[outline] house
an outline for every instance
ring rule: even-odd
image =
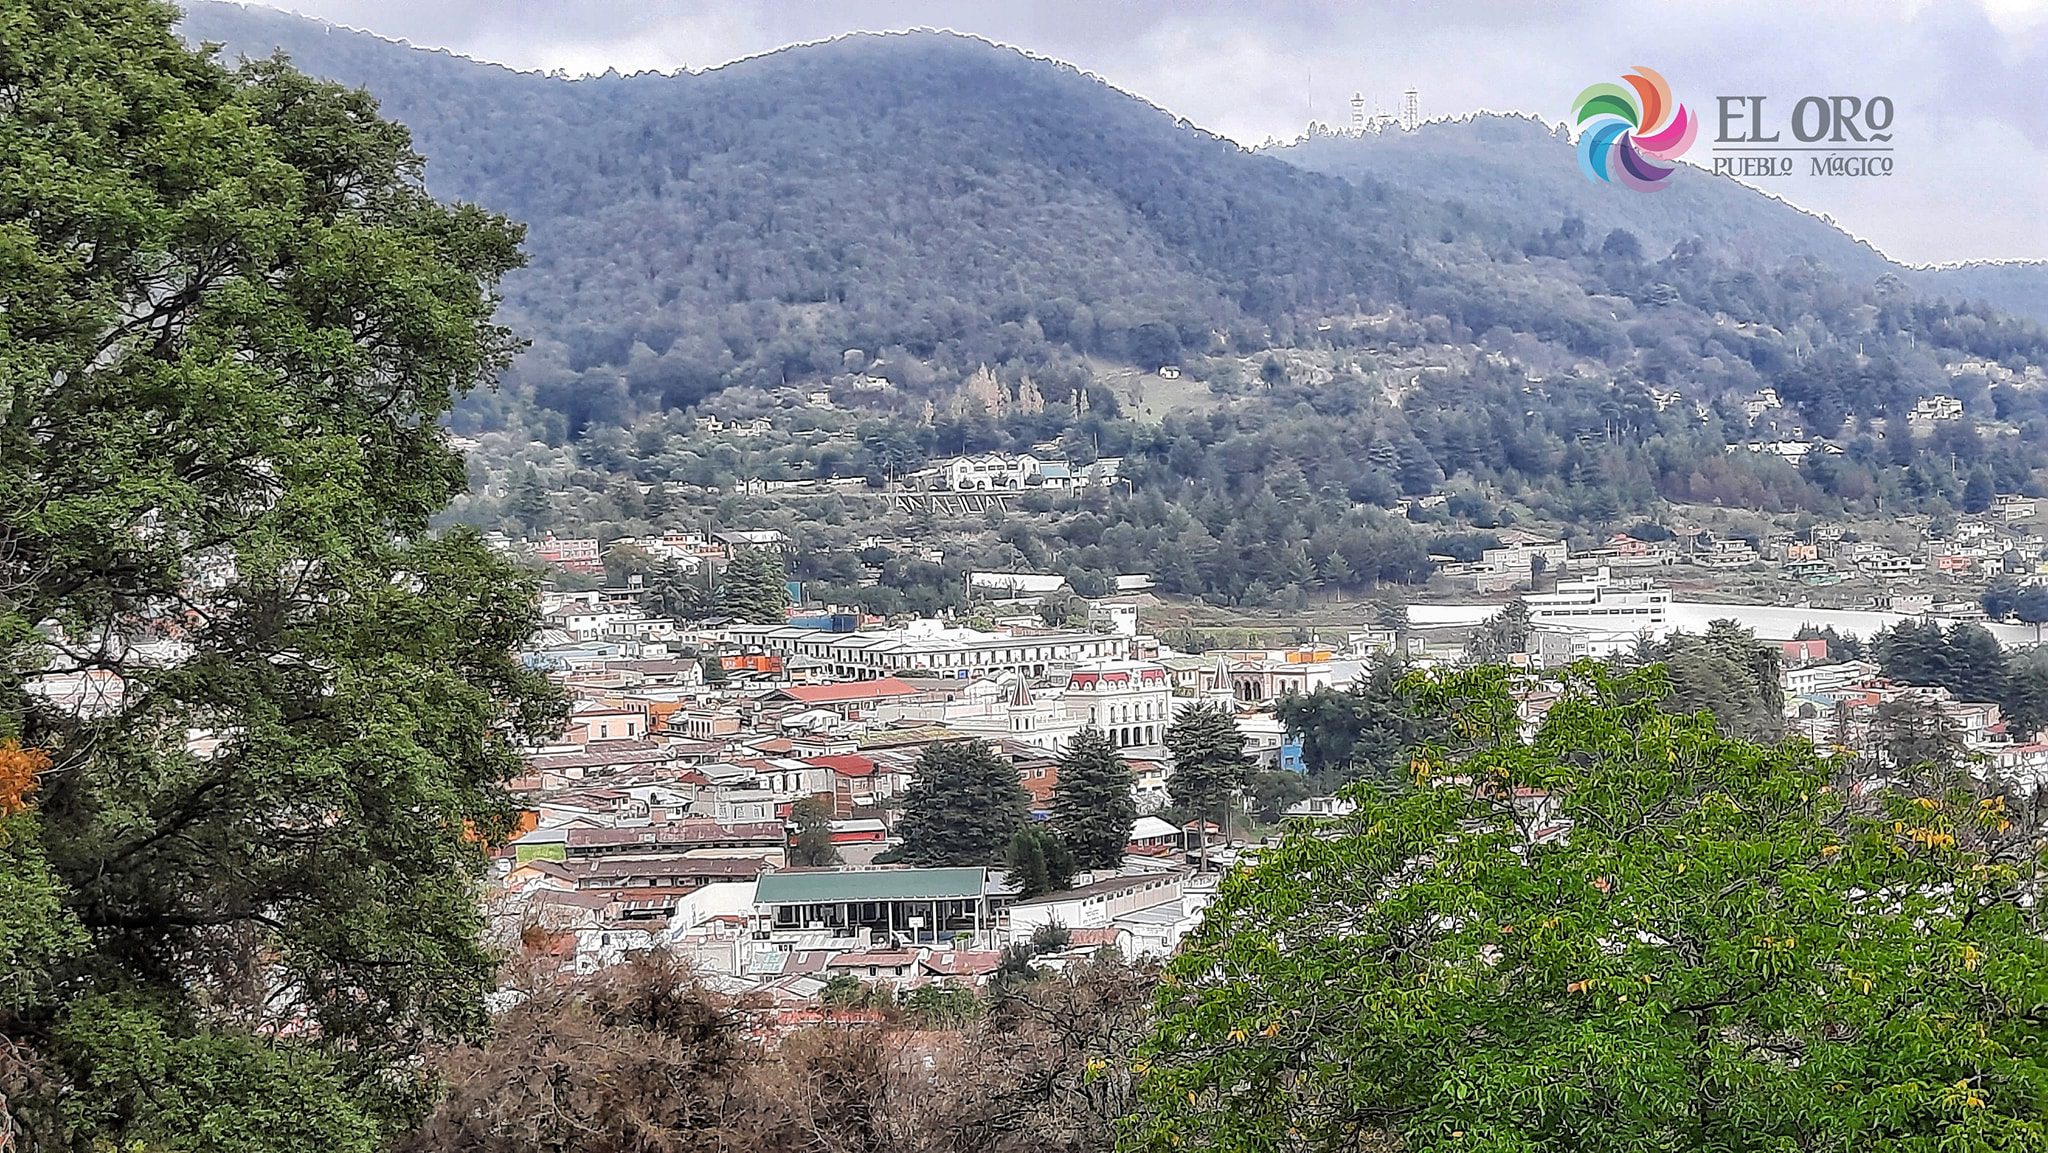
[[[595,538],[560,538],[548,533],[535,547],[535,556],[542,561],[570,571],[594,574],[603,571],[598,542]]]
[[[1356,803],[1343,798],[1332,796],[1313,796],[1294,803],[1283,810],[1283,815],[1289,818],[1323,819],[1347,816],[1357,809]]]
[[[1828,642],[1821,638],[1813,638],[1779,642],[1780,659],[1784,664],[1801,666],[1827,663],[1829,655]]]
[[[830,823],[830,842],[836,846],[867,844],[879,844],[887,841],[888,829],[882,820],[871,818],[836,819]]]
[[[937,466],[937,474],[942,487],[955,491],[1018,491],[1038,485],[1043,463],[1034,455],[991,452],[953,458]]]
[[[1154,815],[1145,815],[1135,819],[1126,844],[1132,850],[1142,852],[1180,847],[1183,832],[1173,824]]]
[[[1912,427],[1926,427],[1938,422],[1959,420],[1964,412],[1961,399],[1951,396],[1935,395],[1921,398],[1907,417],[1908,425]]]
[[[572,715],[572,724],[581,727],[585,730],[587,740],[592,742],[613,740],[638,741],[648,734],[649,720],[646,710],[637,709],[594,707],[576,710]]]
[[[1102,661],[1078,668],[1068,674],[1064,697],[1068,714],[1079,725],[1101,729],[1119,751],[1161,747],[1173,714],[1171,676],[1163,666],[1142,662]]]
[[[1909,574],[1918,571],[1922,563],[1911,557],[1895,555],[1885,551],[1874,551],[1859,558],[1856,563],[1864,573],[1875,576],[1893,576]]]
[[[1482,551],[1481,558],[1470,571],[1475,592],[1495,592],[1531,584],[1541,574],[1557,575],[1563,573],[1569,564],[1569,549],[1566,542],[1512,530],[1501,535],[1502,545]]]
[[[938,942],[985,937],[995,926],[996,903],[984,868],[878,868],[790,869],[764,875],[756,885],[755,937],[770,941],[823,934],[834,940]]]
[[[1711,569],[1726,570],[1746,568],[1758,562],[1761,556],[1755,547],[1745,540],[1734,538],[1720,538],[1711,542],[1706,551],[1695,553],[1692,558],[1694,564]]]
[[[2004,521],[2012,521],[2028,519],[2035,515],[2037,504],[2034,498],[2013,494],[2000,494],[1995,497],[1991,513]]]
[[[780,821],[757,821],[730,825],[706,818],[688,818],[656,824],[610,828],[570,828],[565,841],[566,859],[572,862],[602,857],[656,854],[670,852],[712,857],[732,857],[759,856],[781,865],[786,844],[786,829]]]
[[[866,982],[880,982],[895,985],[905,984],[920,967],[920,954],[905,950],[879,950],[867,952],[850,952],[838,954],[825,963],[827,974],[850,976]]]
[[[894,676],[885,676],[878,679],[813,685],[793,685],[772,691],[761,700],[764,707],[776,704],[795,704],[807,709],[823,709],[849,720],[860,718],[880,703],[918,696],[922,691]]]
[[[1045,489],[1060,490],[1079,490],[1112,486],[1121,479],[1122,457],[1104,457],[1086,465],[1076,465],[1062,461],[1049,461],[1041,463],[1039,482]]]
[[[1010,907],[1007,922],[1010,942],[1027,941],[1040,927],[1055,924],[1070,928],[1103,926],[1122,915],[1166,904],[1179,905],[1183,885],[1178,874],[1138,874],[1125,875],[1019,902]]]
[[[1001,965],[1003,957],[1002,951],[949,949],[927,952],[920,958],[919,969],[922,976],[950,983],[979,986],[987,983]]]

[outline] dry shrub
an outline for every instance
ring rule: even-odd
[[[923,1030],[900,1024],[818,1025],[774,1036],[748,1006],[706,989],[675,959],[653,953],[591,978],[567,984],[527,982],[519,1005],[501,1014],[484,1044],[451,1049],[436,1058],[448,1092],[434,1114],[396,1147],[403,1153],[1029,1153],[1106,1150],[1130,1095],[1129,1052],[1144,1024],[1151,977],[1107,961],[1001,994],[982,1019],[959,1029]]]

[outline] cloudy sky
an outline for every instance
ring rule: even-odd
[[[1895,103],[1895,173],[1888,178],[1794,177],[1751,181],[1836,222],[1903,261],[2048,258],[2048,96],[2048,0],[1738,0],[1680,3],[1645,0],[1379,0],[1015,0],[945,3],[938,0],[758,0],[280,0],[273,6],[519,68],[590,72],[713,67],[783,46],[853,31],[935,27],[968,32],[1071,62],[1213,131],[1249,144],[1297,135],[1309,118],[1344,121],[1354,91],[1391,109],[1405,87],[1418,89],[1424,116],[1453,116],[1481,109],[1524,111],[1563,121],[1578,90],[1642,64],[1665,74],[1679,98],[1708,118],[1692,158],[1710,148],[1715,95],[1765,95],[1774,118],[1804,95],[1886,96]]]

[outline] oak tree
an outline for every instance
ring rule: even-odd
[[[510,656],[536,625],[535,587],[466,532],[432,535],[427,521],[467,485],[437,418],[507,363],[518,342],[492,320],[500,277],[520,264],[519,229],[491,213],[430,198],[404,128],[381,120],[368,95],[309,80],[278,59],[226,67],[176,39],[172,6],[135,0],[21,0],[0,12],[0,399],[0,735],[49,758],[29,802],[0,835],[0,955],[27,968],[0,993],[0,1088],[32,1148],[369,1149],[417,1100],[422,1045],[480,1026],[493,973],[474,888],[486,845],[507,832],[519,746],[556,726],[559,706],[544,680]],[[24,954],[14,918],[24,908],[40,920]]]
[[[1807,743],[1756,744],[1720,733],[1711,717],[1662,714],[1657,670],[1616,678],[1587,666],[1526,741],[1504,669],[1461,671],[1417,686],[1436,743],[1418,755],[1411,790],[1352,790],[1356,813],[1289,836],[1247,871],[1227,877],[1203,924],[1167,969],[1156,1034],[1140,1062],[1143,1107],[1131,1124],[1133,1148],[1673,1151],[1774,1149],[2033,1150],[2048,1137],[2048,949],[2038,900],[2043,846],[1993,795],[1905,788],[1856,799],[1830,786],[1830,771]]]

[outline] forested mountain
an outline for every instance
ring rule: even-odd
[[[820,385],[836,374],[869,370],[918,394],[944,393],[984,362],[1011,384],[1028,372],[1055,402],[1091,380],[1084,355],[1146,368],[1207,354],[1252,354],[1316,344],[1357,317],[1413,322],[1374,332],[1380,342],[1483,344],[1543,371],[1587,357],[1655,382],[1704,358],[1714,384],[1753,385],[1792,349],[1849,341],[1862,355],[1923,346],[1922,335],[1867,331],[1884,259],[1816,219],[1728,182],[1688,172],[1666,196],[1602,196],[1579,178],[1559,142],[1533,121],[1494,117],[1367,141],[1319,139],[1269,156],[1247,152],[1066,66],[949,34],[864,35],[772,53],[704,73],[562,80],[422,50],[258,7],[193,4],[185,33],[251,56],[282,48],[307,72],[367,87],[415,135],[433,192],[474,201],[528,223],[529,267],[506,282],[508,315],[533,341],[500,404],[534,404],[555,438],[684,406],[733,386]],[[1663,312],[1653,340],[1617,295],[1646,308],[1685,300],[1688,316]],[[1816,259],[1787,291],[1763,277],[1804,253]],[[1908,392],[1937,388],[1940,376],[1925,365],[1906,373]],[[2011,350],[1997,341],[1970,354],[2001,358]]]
[[[1321,134],[1261,151],[1309,170],[1345,177],[1380,181],[1407,195],[1453,201],[1531,232],[1555,226],[1562,215],[1576,215],[1595,236],[1623,227],[1635,234],[1648,252],[1660,253],[1694,237],[1706,238],[1724,253],[1741,259],[1778,261],[1795,256],[1813,257],[1846,275],[1867,279],[1895,270],[1880,253],[1812,215],[1733,181],[1683,165],[1656,195],[1618,195],[1616,189],[1588,182],[1578,170],[1571,143],[1560,127],[1523,115],[1481,114],[1459,120],[1425,123],[1414,132],[1388,131],[1357,136]]]
[[[1529,116],[1489,114],[1424,124],[1415,132],[1388,131],[1357,136],[1321,134],[1260,151],[1313,171],[1377,182],[1401,194],[1454,202],[1532,232],[1554,225],[1561,213],[1576,215],[1597,235],[1619,227],[1633,232],[1648,251],[1661,252],[1696,236],[1746,261],[1777,262],[1793,256],[1809,256],[1848,276],[1868,280],[1892,271],[1922,291],[1968,300],[1988,300],[2003,310],[2048,322],[2048,262],[1984,263],[1906,270],[1821,217],[1738,183],[1683,165],[1657,195],[1616,195],[1613,188],[1592,184],[1579,175],[1564,128]]]
[[[1219,332],[1263,345],[1262,322],[1311,307],[1385,305],[1415,276],[1405,237],[1435,213],[1390,199],[1375,185],[1320,176],[1244,152],[1074,70],[949,34],[866,36],[780,52],[700,75],[609,77],[570,82],[421,51],[273,12],[204,3],[190,10],[187,34],[254,56],[281,45],[305,71],[369,88],[387,115],[411,126],[434,192],[476,201],[529,223],[530,269],[508,286],[509,301],[537,343],[521,374],[576,424],[692,402],[727,384],[775,384],[836,371],[847,348],[952,366],[1006,361],[1056,345],[1157,364]],[[610,387],[587,372],[612,368]]]

